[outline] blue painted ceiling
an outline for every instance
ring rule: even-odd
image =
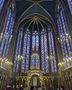
[[[57,0],[16,0],[16,22],[18,20],[20,23],[20,27],[22,27],[22,24],[24,28],[28,28],[28,29],[33,31],[34,30],[42,31],[40,30],[45,29],[47,30],[48,26],[48,23],[50,25],[53,20],[54,23],[55,17],[55,8],[56,2],[55,1]],[[25,18],[28,14],[28,16],[31,15],[35,15],[33,16],[28,17],[30,18]],[[48,22],[45,18],[46,16],[49,20]],[[24,20],[23,21],[24,18],[26,19]],[[38,16],[41,15],[43,16]],[[43,18],[41,17],[44,16]]]
[[[54,20],[55,18],[55,1],[57,0],[16,0],[16,20],[18,20],[24,11],[31,6],[34,2],[34,1],[38,1],[38,2],[43,8],[47,10],[50,15],[51,15]]]

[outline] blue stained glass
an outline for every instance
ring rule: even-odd
[[[6,56],[8,55],[9,47],[12,39],[12,35],[9,39],[9,40],[7,44]]]
[[[1,56],[3,52],[3,48],[6,40],[4,39],[6,38],[3,38],[1,43],[0,50],[0,54]]]
[[[21,49],[22,37],[22,32],[21,30],[18,34],[18,36],[16,48],[15,58],[14,63],[14,70],[15,72],[19,72],[19,68],[20,58],[19,60],[18,55],[22,54],[21,53]]]
[[[65,20],[65,16],[62,10],[61,11],[60,13],[63,26],[63,29],[65,34],[68,33],[68,32]]]
[[[72,15],[72,0],[67,0],[69,7],[69,8]]]
[[[48,68],[49,70],[48,59],[47,60],[48,53],[47,44],[47,40],[46,33],[42,31],[41,34],[41,53],[42,65],[42,69],[43,71],[48,73],[49,72]]]
[[[4,57],[6,53],[7,46],[9,39],[8,37],[8,41],[7,39],[4,46],[4,50],[3,55]]]
[[[32,62],[31,66],[34,67],[35,65],[35,57],[32,57]]]
[[[37,32],[36,37],[36,51],[38,51],[39,43],[39,37]]]
[[[30,34],[28,34],[27,38],[28,36],[27,45],[27,51],[26,62],[26,70],[28,70],[29,64],[29,58],[30,54],[29,56],[30,50]]]
[[[69,30],[68,28],[66,19],[65,14],[63,10],[63,9],[59,12],[59,16],[57,20],[58,27],[60,38],[62,51],[63,57],[65,68],[69,67],[70,65],[70,60],[69,59],[71,56],[72,49],[71,44],[72,42],[70,42],[71,40],[72,39],[68,37],[70,37]],[[69,1],[70,0],[68,0],[68,1]],[[71,2],[72,2],[72,1],[71,0]],[[68,61],[68,62],[67,63],[67,61]]]
[[[31,64],[32,68],[30,69],[39,69],[40,65],[39,64],[39,56],[38,55],[34,55],[32,58]]]
[[[10,44],[12,37],[13,25],[14,24],[12,20],[11,19],[10,25],[8,31],[8,39],[7,37],[6,42],[4,50],[3,56],[7,56]]]
[[[2,38],[0,44],[1,42],[0,49],[0,54],[5,57],[7,57],[8,52],[10,44],[10,43],[12,36],[13,27],[14,23],[13,14],[11,8],[8,8],[7,14],[3,28],[2,33]]]
[[[62,19],[62,21],[63,27],[65,36],[66,38],[69,33],[66,20],[65,17],[63,10],[61,13],[61,17],[64,17],[60,19]],[[68,55],[70,51],[71,53],[71,48],[68,37],[66,40],[66,42],[68,53]]]
[[[33,32],[32,41],[32,50],[34,50],[38,51],[39,43],[39,39],[38,32],[34,31],[36,32]]]
[[[11,14],[9,13],[11,13],[10,10],[10,8],[7,13],[6,19],[5,20],[4,27],[2,31],[2,38],[0,44],[1,42],[0,49],[0,54],[4,53],[3,52],[3,48],[6,40],[5,35],[6,37],[6,31],[7,33],[6,29],[7,31],[6,27],[7,29],[8,25],[9,20],[8,20]]]
[[[56,60],[55,53],[54,45],[53,36],[51,30],[52,32],[51,27],[49,27],[48,30],[48,34],[49,44],[50,54],[51,66],[51,71],[53,72],[57,72]]]
[[[39,43],[39,39],[38,32],[36,31],[33,32],[32,41],[32,50],[34,51],[38,51]],[[33,57],[32,58],[32,63],[31,64],[34,68],[34,66],[36,67],[39,66],[37,67],[41,66],[39,64],[39,57],[35,56]]]
[[[44,49],[43,45],[44,47],[43,43],[44,45],[43,40],[43,36],[41,31],[41,54],[42,66],[42,70],[44,71],[45,64],[44,63],[44,53],[43,55],[44,51]]]
[[[0,12],[2,8],[5,0],[0,0]]]
[[[33,35],[32,38],[32,48],[34,51],[35,47],[35,35]]]
[[[9,18],[11,15],[11,9],[9,7],[7,13],[6,17],[3,28],[2,33],[4,37],[4,35],[7,31],[6,32],[7,29],[6,28],[8,27],[9,19],[11,18]]]
[[[31,66],[35,66],[35,56],[32,57],[32,62]]]
[[[29,63],[30,51],[30,32],[28,31],[25,32],[24,41],[24,42],[23,46],[24,44],[23,49],[23,55],[22,68],[22,72],[27,71],[29,68]]]
[[[24,38],[24,42],[23,46],[24,44],[23,49],[23,55],[22,66],[22,72],[24,72],[25,68],[25,60],[26,50],[26,46],[27,38],[27,34],[25,34]]]

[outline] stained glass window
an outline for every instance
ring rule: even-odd
[[[22,36],[22,31],[19,31],[18,36],[16,47],[15,55],[14,64],[14,70],[15,72],[19,72],[19,67],[20,61],[21,49],[22,42],[22,38],[23,34]]]
[[[71,13],[72,15],[72,0],[67,0]]]
[[[30,51],[30,32],[27,30],[25,33],[24,38],[23,51],[23,55],[22,68],[22,72],[27,71],[29,68],[29,63]]]
[[[4,0],[0,0],[0,12],[2,8],[4,3]]]
[[[31,62],[31,69],[40,69],[39,59],[39,55],[35,53],[36,54],[32,55]]]
[[[47,56],[48,58],[48,54],[47,41],[47,37],[45,31],[42,31],[41,34],[41,58],[42,62],[41,60],[42,64],[42,70],[45,72],[49,72],[49,68],[48,61]]]
[[[35,31],[33,34],[32,39],[32,50],[38,51],[39,43],[39,39],[38,32]]]
[[[32,37],[32,50],[35,52],[37,52],[39,48],[39,36],[37,31],[34,31]],[[36,68],[34,69],[39,69],[40,65],[39,60],[39,56],[38,55],[34,55],[31,59],[31,63],[32,69]]]
[[[9,8],[7,14],[3,28],[2,33],[2,38],[0,42],[1,43],[0,46],[0,55],[3,55],[1,56],[6,57],[8,53],[10,43],[12,38],[12,34],[14,23],[13,13],[11,8]]]
[[[71,61],[72,55],[71,57],[72,48],[72,44],[71,46],[72,41],[71,43],[71,37],[69,33],[69,30],[67,24],[66,18],[64,13],[63,10],[61,10],[57,21],[58,25],[58,29],[60,37],[61,45],[63,57],[65,68],[72,66],[71,65]]]
[[[32,40],[32,50],[35,50],[35,35],[33,33]]]
[[[48,34],[49,44],[50,56],[51,68],[51,72],[54,72],[52,73],[57,72],[56,59],[55,52],[54,43],[52,31],[51,27],[49,27],[48,30]]]

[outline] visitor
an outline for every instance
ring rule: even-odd
[[[49,90],[53,90],[52,84],[51,86],[50,84]]]
[[[23,85],[20,85],[19,90],[23,90]]]
[[[57,90],[60,90],[58,87]]]
[[[19,86],[17,84],[15,90],[19,90]]]
[[[16,90],[15,85],[13,85],[13,90]]]
[[[12,86],[9,84],[8,86],[7,84],[6,90],[13,90]]]

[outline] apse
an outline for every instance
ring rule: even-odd
[[[0,0],[0,90],[5,90],[8,88],[8,90],[14,89],[15,90],[18,88],[20,89],[23,88],[23,90],[32,90],[56,90],[64,88],[62,89],[65,90],[72,90],[72,24],[72,0]]]
[[[15,43],[16,46],[15,51],[14,62],[13,71],[17,73],[26,73],[30,70],[41,70],[43,72],[48,74],[49,73],[56,73],[57,71],[57,61],[55,49],[55,45],[53,32],[53,28],[51,24],[45,19],[42,17],[38,15],[34,15],[34,16],[29,17],[24,21],[23,21],[18,30],[16,41],[16,45]]]

